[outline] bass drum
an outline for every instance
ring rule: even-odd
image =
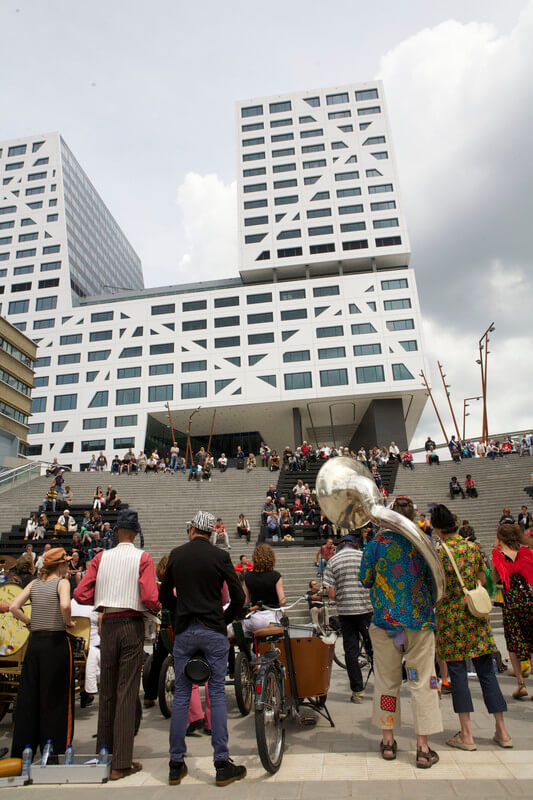
[[[28,640],[29,634],[29,630],[22,622],[18,620],[9,612],[0,613],[0,658],[12,656],[22,649]],[[15,583],[5,583],[0,585],[0,601],[10,605],[13,601],[22,591],[22,587]],[[23,607],[24,614],[31,618],[31,603],[28,601]]]

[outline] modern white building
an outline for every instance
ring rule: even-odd
[[[213,430],[212,450],[233,455],[237,444],[255,452],[262,438],[278,450],[303,440],[369,447],[394,440],[404,446],[414,431],[426,400],[418,375],[424,364],[421,337],[421,319],[414,272],[409,266],[409,243],[401,208],[382,85],[373,83],[246,101],[237,105],[240,261],[238,278],[144,290],[139,259],[58,134],[1,143],[0,264],[2,314],[39,341],[30,426],[31,455],[49,460],[54,456],[76,468],[87,464],[92,453],[105,452],[108,460],[131,445],[137,451],[170,444],[170,422],[181,445],[192,413],[193,446],[204,444]]]

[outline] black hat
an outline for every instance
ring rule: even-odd
[[[452,531],[458,529],[453,515],[449,509],[443,504],[436,504],[431,511],[431,523],[432,527],[445,531]]]
[[[356,544],[358,540],[357,539],[354,535],[348,534],[347,534],[340,540],[342,544],[342,542],[347,542],[351,543]]]
[[[134,531],[139,534],[141,534],[141,527],[138,520],[138,515],[136,511],[132,509],[123,509],[119,512],[114,529],[114,533],[120,529],[124,529]]]

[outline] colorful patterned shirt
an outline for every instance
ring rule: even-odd
[[[435,620],[431,590],[432,586],[430,572],[425,561],[416,548],[401,534],[387,530],[379,532],[365,547],[360,570],[360,582],[370,590],[370,597],[374,611],[373,621],[376,626],[389,631],[394,631],[403,628],[410,630],[435,629]]]

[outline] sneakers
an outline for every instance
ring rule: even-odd
[[[363,702],[364,695],[364,691],[359,691],[361,692],[352,692],[350,700],[353,703],[358,704],[362,704]]]
[[[184,777],[188,774],[188,770],[186,765],[184,761],[179,762],[169,761],[169,779],[168,781],[169,785],[179,785]]]
[[[214,762],[216,770],[216,786],[226,786],[236,781],[244,778],[247,774],[246,767],[235,765],[231,758],[226,761],[218,760]]]

